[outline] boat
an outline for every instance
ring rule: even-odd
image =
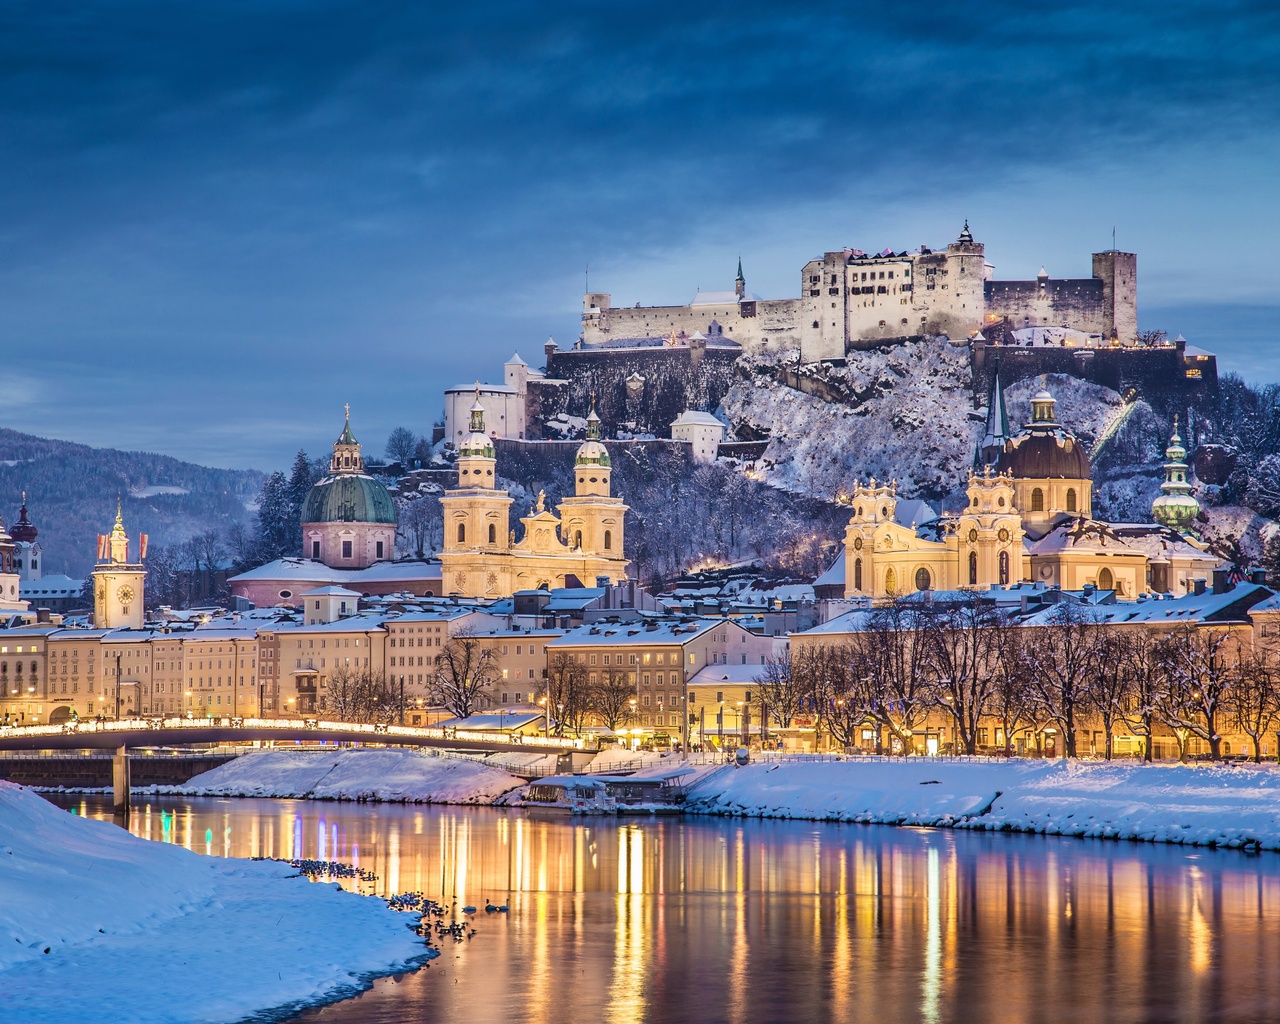
[[[521,801],[528,810],[590,815],[617,814],[617,801],[609,795],[605,785],[597,779],[577,776],[552,776],[529,784]]]

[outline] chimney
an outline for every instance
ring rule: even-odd
[[[1233,588],[1229,578],[1229,570],[1220,568],[1213,570],[1213,591],[1214,595],[1227,593]]]
[[[1256,585],[1265,586],[1267,581],[1267,570],[1263,569],[1255,568],[1250,570],[1249,575],[1250,582]]]
[[[1206,592],[1206,581],[1202,578],[1198,578],[1193,581],[1194,586],[1193,593],[1196,597],[1202,595]]]
[[[608,589],[612,584],[611,577],[607,575],[598,575],[596,578],[596,587]]]

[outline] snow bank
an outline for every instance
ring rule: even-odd
[[[501,794],[523,784],[523,780],[492,767],[474,761],[434,756],[408,749],[358,749],[276,750],[244,754],[177,787],[158,787],[157,792],[196,796],[288,797],[322,799],[425,803],[488,804]]]
[[[113,824],[80,818],[57,809],[29,790],[0,782],[0,1022],[130,1021],[136,1024],[233,1021],[270,1009],[316,1003],[364,988],[366,977],[411,965],[431,954],[407,926],[417,919],[390,911],[382,901],[311,883],[283,864],[200,857],[180,847],[139,840]]]
[[[700,813],[943,826],[1208,845],[1253,846],[1280,851],[1280,772],[1263,767],[1159,766],[1048,761],[978,763],[912,759],[900,761],[778,762],[717,771],[693,788],[687,810]]]

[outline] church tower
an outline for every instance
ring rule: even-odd
[[[144,619],[144,587],[146,571],[142,564],[145,553],[146,535],[140,535],[139,561],[131,562],[129,556],[129,541],[123,525],[121,509],[118,503],[116,520],[110,535],[99,535],[98,563],[93,571],[94,585],[94,609],[93,624],[95,628],[142,628]]]
[[[623,536],[626,507],[621,498],[611,496],[611,460],[607,449],[600,438],[600,421],[593,402],[587,421],[586,438],[577,451],[574,464],[575,494],[562,500],[558,507],[561,520],[561,537],[572,551],[618,561],[618,565],[610,568],[609,573],[615,578],[626,578]],[[593,580],[583,580],[589,586]]]
[[[1166,451],[1167,463],[1163,466],[1167,478],[1161,485],[1161,496],[1153,501],[1152,512],[1155,521],[1179,532],[1187,531],[1200,512],[1199,502],[1192,494],[1192,485],[1187,482],[1188,465],[1185,460],[1187,454],[1178,431],[1177,417],[1175,417],[1173,433]]]
[[[501,581],[483,557],[510,551],[509,507],[512,501],[506,491],[495,487],[496,452],[493,441],[485,431],[484,409],[479,400],[478,384],[476,398],[470,410],[470,432],[460,443],[457,456],[458,486],[445,492],[440,499],[443,510],[444,544],[442,557],[443,593],[482,594],[493,592]]]
[[[26,495],[24,490],[18,520],[11,532],[16,551],[16,567],[22,581],[32,581],[41,579],[43,574],[41,545],[37,542],[38,530],[30,521],[26,501]]]

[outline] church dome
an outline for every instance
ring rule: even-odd
[[[1033,432],[1016,437],[1007,442],[996,463],[996,472],[1007,473],[1016,478],[1033,479],[1087,479],[1091,477],[1089,460],[1083,446],[1074,436],[1062,431],[1048,432]]]
[[[1056,402],[1048,391],[1043,389],[1032,397],[1032,420],[1021,433],[1006,441],[996,463],[996,471],[1025,479],[1091,479],[1091,471],[1087,453],[1079,440],[1056,421],[1055,412]]]
[[[477,384],[476,400],[470,408],[470,432],[461,442],[458,447],[458,457],[463,458],[484,458],[493,459],[497,456],[494,445],[484,426],[484,408],[479,399],[479,389]]]
[[[386,486],[369,476],[354,474],[339,474],[323,478],[312,487],[303,505],[301,519],[303,523],[345,522],[395,524],[397,520],[394,505]]]

